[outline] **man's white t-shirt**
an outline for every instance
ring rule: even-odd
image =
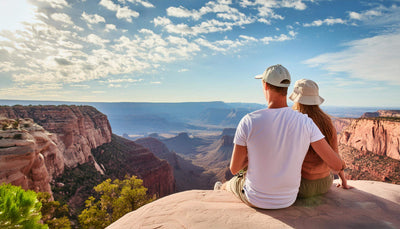
[[[257,207],[267,209],[273,209],[289,207],[295,202],[300,184],[301,178],[301,169],[304,158],[311,143],[324,138],[318,127],[314,123],[308,116],[299,112],[293,110],[289,107],[274,109],[263,109],[248,114],[242,118],[237,128],[234,140],[235,145],[247,146],[248,154],[248,168],[243,189],[248,200],[252,204]]]

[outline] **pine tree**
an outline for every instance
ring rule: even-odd
[[[0,228],[5,229],[13,228],[34,229],[43,229],[49,227],[40,223],[41,215],[40,208],[41,210],[41,204],[37,198],[37,194],[33,191],[29,190],[25,191],[20,186],[14,186],[10,184],[2,184],[0,187]]]

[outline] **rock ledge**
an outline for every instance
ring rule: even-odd
[[[121,228],[220,228],[236,228],[240,229],[251,228],[400,228],[400,185],[391,184],[373,181],[348,181],[355,189],[346,190],[332,186],[331,190],[323,196],[307,199],[299,200],[289,208],[277,210],[267,210],[255,209],[247,206],[240,201],[232,194],[225,191],[199,190],[194,190],[177,193],[160,199],[125,215],[108,227],[108,229]]]

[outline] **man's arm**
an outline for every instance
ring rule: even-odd
[[[234,143],[234,147],[230,164],[230,169],[232,174],[237,174],[237,173],[248,165],[248,153],[247,148],[248,147],[235,144]]]
[[[311,143],[311,145],[314,150],[321,158],[332,170],[337,171],[341,171],[344,167],[344,163],[339,156],[330,146],[325,139],[325,138],[322,139],[315,142]]]

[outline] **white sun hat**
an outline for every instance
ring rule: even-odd
[[[294,89],[292,93],[288,98],[294,102],[297,102],[306,105],[319,105],[323,103],[324,99],[320,96],[319,95],[319,88],[317,84],[313,81],[308,79],[301,79],[297,81],[296,80],[294,87]]]
[[[263,81],[275,86],[280,87],[290,87],[291,77],[288,70],[286,68],[279,64],[268,67],[264,72],[265,73],[255,76],[256,79],[263,79]]]

